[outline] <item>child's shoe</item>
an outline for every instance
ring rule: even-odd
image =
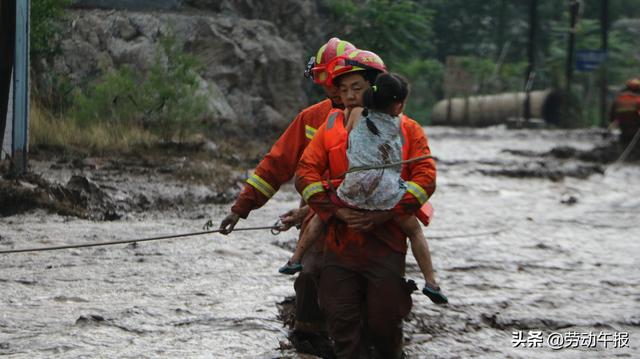
[[[425,295],[430,298],[430,300],[436,304],[444,304],[448,303],[448,298],[443,294],[442,293],[439,286],[438,287],[434,287],[429,284],[430,283],[425,283],[425,285],[422,291],[424,295]]]
[[[301,263],[292,263],[288,261],[284,266],[280,267],[278,271],[282,274],[292,275],[296,273],[301,271],[303,267]]]

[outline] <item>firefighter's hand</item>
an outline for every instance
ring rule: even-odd
[[[229,212],[225,218],[222,221],[219,228],[220,229],[220,233],[225,235],[231,233],[233,230],[238,221],[239,221],[240,217],[239,215],[233,212]]]
[[[306,204],[305,206],[298,208],[290,210],[280,216],[280,220],[283,225],[278,229],[282,231],[286,231],[293,226],[301,225],[304,219],[307,215],[309,211],[309,208]]]
[[[394,213],[390,210],[380,210],[376,211],[369,211],[365,213],[371,220],[375,225],[377,225],[388,221],[394,218]]]
[[[362,211],[348,210],[352,212],[346,212],[340,215],[336,211],[336,216],[342,216],[346,217],[343,219],[352,230],[365,232],[373,229],[377,225],[385,222],[389,220],[393,217],[393,213],[390,211]],[[343,209],[337,210],[342,211]]]
[[[346,223],[349,228],[358,231],[366,231],[372,227],[372,223],[367,219],[362,211],[346,208],[340,208],[335,212],[335,216],[339,219]]]
[[[340,208],[336,210],[335,215],[336,217],[349,225],[352,221],[355,221],[362,216],[360,211],[355,210],[348,208]]]

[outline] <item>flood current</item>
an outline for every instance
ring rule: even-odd
[[[448,306],[436,306],[418,292],[413,293],[413,311],[405,323],[406,353],[412,358],[639,358],[640,350],[640,166],[631,163],[613,167],[582,162],[574,158],[560,159],[541,155],[555,147],[566,146],[587,151],[600,142],[603,133],[593,130],[509,130],[505,128],[465,129],[426,128],[433,153],[438,159],[438,188],[431,200],[436,212],[431,225],[425,229],[440,284],[451,302]],[[267,231],[244,232],[114,246],[0,255],[0,356],[18,358],[311,358],[294,352],[287,344],[287,329],[278,318],[277,303],[294,294],[292,277],[280,275],[277,270],[291,254],[288,249],[297,237],[296,229],[274,236]],[[41,210],[0,218],[0,250],[147,237],[200,230],[207,218],[219,223],[229,205],[198,205],[179,211],[156,211],[127,215],[115,222],[98,222],[49,214]],[[291,185],[286,185],[268,204],[239,223],[238,227],[271,225],[279,214],[298,205],[299,197]],[[418,268],[410,252],[407,256],[407,276],[423,284]],[[52,170],[47,162],[32,163],[46,177],[64,177],[70,174]],[[559,335],[563,338],[562,350],[548,342]],[[586,338],[595,336],[595,347],[584,339],[575,346],[575,336]],[[119,185],[103,178],[95,182],[116,189]],[[600,170],[573,171],[600,165]]]

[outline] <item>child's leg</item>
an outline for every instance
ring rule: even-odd
[[[322,234],[323,228],[323,223],[317,215],[314,215],[308,223],[297,244],[294,253],[289,262],[292,263],[300,263],[303,256],[307,249],[311,247],[315,242]]]
[[[415,216],[408,216],[397,218],[395,220],[405,234],[409,237],[413,254],[427,283],[435,288],[437,285],[433,271],[432,261],[428,245],[421,228],[420,224]]]
[[[415,258],[421,270],[426,282],[425,286],[421,292],[427,296],[436,304],[443,304],[448,303],[448,298],[441,292],[439,287],[436,282],[433,271],[431,257],[427,242],[423,234],[420,224],[415,216],[410,216],[396,219],[396,223],[400,226],[404,233],[410,238],[412,251]]]

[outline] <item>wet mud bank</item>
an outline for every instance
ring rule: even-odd
[[[209,142],[179,144],[173,143],[160,144],[148,149],[140,149],[137,153],[109,154],[98,156],[79,152],[43,148],[32,150],[29,173],[19,176],[12,176],[4,165],[4,176],[0,180],[0,216],[8,216],[40,208],[55,214],[97,220],[117,220],[125,216],[133,216],[152,211],[160,212],[173,210],[184,212],[197,205],[227,203],[235,198],[246,175],[246,169],[258,162],[259,148],[229,151],[229,143],[222,146]]]
[[[561,145],[587,152],[598,146],[602,136],[598,131],[508,130],[502,127],[472,129],[439,127],[426,129],[433,154],[438,157],[438,188],[432,199],[436,217],[425,231],[432,254],[437,277],[450,302],[448,306],[436,306],[418,292],[413,293],[413,310],[405,322],[405,351],[409,358],[632,358],[640,356],[639,272],[640,234],[640,187],[629,184],[640,177],[640,166],[634,162],[621,164],[613,170],[582,176],[565,175],[557,179],[531,175],[518,177],[482,172],[507,168],[527,168],[532,159],[523,152],[548,153]],[[13,358],[94,357],[97,352],[106,357],[274,358],[311,358],[294,348],[308,345],[291,337],[292,303],[294,277],[280,275],[276,270],[289,258],[298,233],[292,229],[275,237],[267,231],[246,232],[97,248],[0,256],[0,355]],[[82,168],[76,168],[72,157],[63,161],[35,156],[32,170],[48,181],[66,187],[73,175],[83,176],[112,199],[120,218],[112,221],[93,220],[35,209],[0,218],[0,250],[148,237],[200,230],[208,218],[219,223],[229,206],[204,200],[219,193],[203,181],[180,179],[200,158],[173,156],[146,165],[141,158],[86,160]],[[629,346],[620,348],[606,347],[550,349],[546,340],[538,347],[514,347],[514,332],[541,332],[544,339],[553,333],[629,333]],[[299,195],[288,184],[264,207],[255,211],[237,227],[271,225],[280,214],[298,205]],[[609,165],[579,158],[543,157],[550,167]],[[407,254],[407,277],[422,285],[421,275],[414,258]],[[252,166],[239,162],[239,168],[226,163],[223,172],[241,176]],[[146,196],[149,208],[128,203],[138,194]],[[165,173],[158,168],[174,166],[179,169]],[[129,204],[136,210],[119,212]]]
[[[0,201],[3,205],[0,211],[0,216],[9,216],[40,208],[55,214],[100,220],[112,220],[119,219],[120,215],[116,214],[114,202],[95,184],[86,177],[74,174],[65,185],[50,182],[35,174],[31,173],[19,177],[4,179],[0,179]]]

